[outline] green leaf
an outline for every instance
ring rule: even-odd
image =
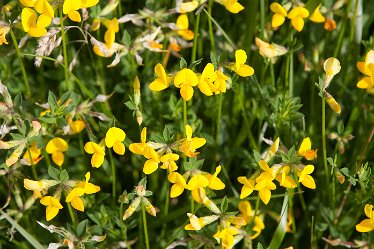
[[[269,246],[269,249],[276,249],[280,248],[281,245],[283,240],[286,233],[286,229],[288,213],[288,194],[286,193],[284,197],[281,213],[280,217],[281,217],[280,221],[275,231]]]
[[[125,105],[131,110],[135,110],[136,108],[135,104],[133,102],[129,101],[128,101],[124,103],[126,104]]]
[[[53,167],[54,166],[49,165],[48,170],[48,175],[52,178],[56,180],[59,180],[60,173],[60,169],[59,171],[58,169]]]
[[[69,178],[68,172],[64,169],[61,173],[60,172],[59,178],[61,182],[66,182]]]
[[[185,59],[182,57],[181,56],[180,63],[180,69],[186,68],[187,67],[187,63]]]
[[[49,90],[48,97],[48,103],[51,110],[51,112],[53,108],[54,109],[57,105],[57,101],[56,97],[51,90],[50,92]]]
[[[337,130],[339,134],[343,134],[344,130],[344,125],[342,121],[340,121],[338,125]]]
[[[76,233],[77,231],[77,236],[82,238],[83,234],[84,236],[87,230],[88,220],[86,219],[82,221],[77,225]]]
[[[23,237],[36,249],[44,249],[47,248],[43,246],[30,234],[14,220],[6,213],[4,211],[0,210],[1,214],[1,216],[5,218]]]
[[[125,46],[129,47],[131,44],[131,37],[129,33],[125,30],[124,30],[122,38],[122,42],[123,42]]]
[[[210,57],[211,61],[215,68],[218,68],[218,60],[215,53],[211,51],[210,53]]]
[[[224,213],[225,213],[228,207],[228,200],[226,196],[225,195],[221,203],[220,208],[221,212]]]
[[[144,186],[145,189],[146,187],[147,181],[147,177],[143,177],[145,178],[141,179],[139,183],[137,184],[140,185]]]
[[[65,93],[64,93],[60,99],[60,104],[59,104],[60,106],[64,105],[67,100],[68,102],[69,97],[70,99],[71,93],[72,92],[67,92]]]
[[[257,244],[257,249],[264,249],[264,248],[260,242]]]
[[[350,176],[349,169],[345,167],[340,170],[345,176],[349,177]]]
[[[194,69],[196,66],[197,65],[201,63],[202,62],[202,58],[200,59],[199,59],[191,63],[189,67],[190,69]]]
[[[165,126],[163,132],[163,137],[164,141],[169,141],[170,139],[170,131],[168,127],[169,126]]]

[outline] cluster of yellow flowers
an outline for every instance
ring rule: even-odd
[[[243,184],[241,191],[240,198],[243,199],[252,194],[254,190],[258,191],[260,198],[264,204],[268,204],[271,198],[271,190],[275,190],[277,185],[272,181],[277,180],[282,187],[289,188],[296,188],[297,186],[295,179],[297,175],[298,181],[307,188],[314,189],[316,188],[315,182],[313,178],[310,174],[314,171],[314,166],[310,164],[306,165],[302,164],[298,164],[290,165],[285,163],[275,164],[271,167],[267,163],[274,157],[277,152],[279,147],[280,139],[277,138],[258,163],[261,169],[248,178],[244,176],[238,177],[239,183]],[[309,136],[302,141],[298,151],[298,156],[303,157],[307,160],[314,160],[317,156],[317,151],[311,149],[311,142]]]
[[[164,68],[161,64],[157,64],[154,69],[157,79],[150,83],[149,88],[153,91],[161,91],[169,87],[171,82],[174,82],[175,87],[180,88],[180,94],[185,101],[189,101],[193,96],[194,91],[193,87],[197,85],[201,92],[207,96],[211,96],[214,94],[226,93],[228,76],[223,73],[222,69],[215,69],[213,63],[208,63],[205,67],[202,73],[198,75],[193,71],[191,69],[185,68],[172,75],[167,75]],[[237,50],[235,53],[235,63],[230,63],[228,68],[243,77],[253,76],[255,70],[250,66],[246,65],[247,56],[244,50]]]

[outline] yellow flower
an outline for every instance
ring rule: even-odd
[[[65,0],[63,4],[63,14],[67,14],[70,20],[74,21],[75,22],[81,22],[81,17],[78,11],[76,10],[80,9],[81,5],[81,2],[78,0]]]
[[[280,140],[279,136],[273,143],[270,148],[266,150],[265,155],[262,157],[265,162],[269,162],[274,156],[277,152],[279,148]]]
[[[177,29],[178,29],[177,33],[185,39],[187,40],[191,40],[194,38],[194,34],[193,31],[189,30],[188,29],[189,23],[188,18],[186,14],[182,14],[177,18],[176,25]]]
[[[220,165],[216,167],[215,172],[212,176],[212,174],[207,174],[206,177],[208,179],[209,183],[208,187],[211,189],[216,190],[221,190],[225,188],[225,184],[216,176],[220,173],[222,167]]]
[[[307,18],[309,16],[309,12],[306,8],[300,7],[295,7],[289,12],[287,16],[291,21],[292,26],[299,32],[302,31],[302,30],[304,26],[304,22],[303,18]]]
[[[96,5],[99,1],[100,0],[80,0],[81,4],[81,7],[84,8],[88,8]]]
[[[36,12],[33,9],[29,8],[23,8],[22,12],[21,13],[21,20],[24,31],[28,33],[31,36],[35,37],[39,37],[44,36],[47,32],[46,27],[50,24],[51,20],[51,18],[46,16],[47,15],[42,15],[38,17]]]
[[[146,142],[146,133],[147,129],[145,126],[142,130],[141,135],[141,143],[133,143],[129,145],[129,149],[132,153],[140,155],[143,155],[145,148],[148,146]]]
[[[71,119],[70,118],[68,122],[70,129],[70,130],[69,134],[72,135],[79,133],[83,130],[86,126],[84,122],[85,121],[80,120],[76,120],[74,121]]]
[[[46,150],[46,151],[48,154],[52,154],[52,159],[55,164],[59,166],[60,166],[63,164],[64,160],[64,156],[63,152],[67,151],[68,150],[68,146],[67,142],[63,139],[58,137],[55,137],[47,143]]]
[[[274,179],[274,177],[270,174],[267,172],[262,172],[256,179],[256,181],[255,190],[259,191],[259,195],[264,204],[267,205],[270,200],[271,196],[271,190],[275,190],[276,189],[276,185],[272,182]]]
[[[241,49],[237,50],[236,49],[235,56],[236,62],[232,65],[230,69],[237,73],[239,75],[243,77],[245,77],[252,76],[254,73],[254,69],[251,67],[245,64],[246,60],[247,60],[247,56],[245,51]]]
[[[148,175],[149,174],[150,174],[157,170],[158,166],[159,162],[160,164],[160,159],[158,154],[154,149],[150,147],[146,147],[144,150],[143,155],[145,157],[148,159],[144,164],[143,168],[143,172]]]
[[[309,175],[314,171],[314,166],[312,165],[305,165],[301,172],[299,170],[298,172],[299,182],[300,182],[306,187],[311,189],[315,189],[316,187],[315,181],[314,180],[312,176]]]
[[[103,22],[104,24],[107,28],[107,30],[104,35],[104,40],[107,47],[107,48],[111,48],[115,40],[115,32],[116,34],[119,30],[119,24],[117,18],[113,18],[112,20],[106,20]]]
[[[44,180],[36,181],[28,179],[24,179],[24,186],[27,190],[36,191],[42,191],[47,189],[50,187],[57,185],[59,182],[55,180]]]
[[[227,227],[221,230],[219,225],[218,228],[217,233],[212,236],[218,241],[218,242],[222,244],[222,249],[229,249],[233,247],[234,245],[234,235],[238,234],[239,233],[239,229],[235,227],[231,226],[227,226]]]
[[[84,189],[84,193],[87,194],[92,194],[100,191],[100,187],[89,182],[90,178],[90,172],[87,172],[85,176],[85,181],[79,181],[76,185],[76,187]]]
[[[35,165],[43,158],[41,155],[42,149],[37,147],[36,143],[33,143],[29,148],[24,154],[23,158],[27,165]],[[31,161],[30,158],[30,154],[31,156]]]
[[[155,66],[154,71],[158,78],[151,83],[150,82],[149,88],[153,91],[161,91],[169,87],[171,80],[172,82],[172,77],[167,76],[164,67],[162,66],[163,65],[159,63]]]
[[[356,66],[357,66],[358,70],[365,75],[357,84],[357,87],[363,89],[371,89],[374,85],[374,50],[371,50],[366,54],[365,61],[361,62],[358,62]]]
[[[364,210],[365,215],[369,218],[367,219],[366,219],[360,222],[360,223],[356,225],[356,230],[359,232],[370,232],[374,230],[374,216],[373,205],[366,204]]]
[[[199,1],[193,0],[189,2],[181,3],[179,11],[182,13],[190,12],[195,10],[199,5],[199,2],[200,2],[201,5],[201,2],[205,2],[207,0]]]
[[[187,224],[184,228],[185,230],[192,231],[190,230],[196,231],[200,230],[207,225],[215,221],[220,217],[217,215],[206,216],[198,218],[198,217],[191,213],[187,213],[187,215],[189,218],[190,224]]]
[[[173,184],[171,187],[170,193],[170,197],[173,198],[177,197],[182,194],[187,186],[186,182],[182,175],[181,175],[177,172],[171,172],[168,176],[168,180]]]
[[[273,59],[276,57],[286,54],[288,51],[285,47],[275,44],[270,44],[256,37],[255,39],[256,45],[259,49],[259,54],[270,59],[274,61]]]
[[[9,25],[5,23],[0,21],[0,44],[1,46],[4,42],[4,44],[8,44],[8,43],[5,36],[7,36],[5,35],[9,32],[10,28]]]
[[[239,2],[238,4],[238,0],[222,0],[218,1],[220,4],[224,5],[225,8],[230,12],[235,14],[243,10],[244,8]]]
[[[275,28],[279,27],[280,26],[284,23],[285,19],[287,16],[287,12],[285,8],[281,5],[275,2],[273,2],[270,6],[271,11],[275,13],[274,14],[272,18],[272,27]]]
[[[190,69],[185,68],[183,69],[177,73],[174,79],[174,85],[178,88],[180,88],[180,93],[182,97],[185,101],[189,101],[192,97],[194,92],[193,87],[194,86],[198,85],[199,80],[195,73]]]
[[[20,0],[21,4],[27,7],[31,7],[30,8],[34,7],[36,0]]]
[[[331,17],[327,18],[324,24],[324,28],[328,31],[330,31],[330,32],[336,29],[336,23],[333,18],[329,18]]]
[[[186,134],[186,139],[184,139],[180,147],[179,146],[179,150],[183,152],[186,156],[190,157],[194,157],[198,155],[200,153],[195,150],[203,146],[206,142],[206,141],[204,138],[192,137],[192,130],[191,126],[187,125],[185,126]]]
[[[91,159],[91,163],[92,167],[98,168],[102,165],[104,161],[105,151],[101,146],[96,143],[92,142],[87,142],[84,147],[84,150],[89,154],[93,154],[92,158]]]
[[[324,63],[324,70],[326,74],[326,80],[325,78],[324,88],[326,89],[329,85],[334,76],[339,73],[341,69],[340,62],[339,60],[333,57],[329,57]]]
[[[303,157],[307,160],[314,160],[316,157],[317,159],[317,150],[312,150],[311,147],[311,141],[309,137],[305,137],[307,138],[304,138],[298,150],[298,155]]]
[[[280,174],[277,175],[276,179],[280,184],[280,186],[282,186],[286,188],[293,188],[297,187],[297,185],[294,180],[293,180],[291,176],[288,175],[290,171],[290,166],[283,166],[280,170]]]
[[[178,167],[175,162],[175,161],[179,160],[179,155],[177,154],[172,153],[168,153],[164,155],[160,158],[160,160],[163,164],[159,167],[163,169],[168,169],[170,173],[171,172],[175,171],[179,168]]]
[[[202,93],[208,96],[214,95],[213,94],[212,90],[213,82],[217,79],[217,75],[214,69],[214,65],[212,63],[208,63],[205,67],[199,79],[198,87]]]
[[[217,79],[215,81],[212,88],[211,89],[215,94],[224,93],[226,92],[226,81],[230,78],[224,74],[220,70],[216,70]]]
[[[321,14],[320,10],[321,4],[317,6],[317,7],[312,14],[309,19],[313,22],[320,23],[326,22],[325,21],[325,17]]]
[[[51,220],[58,214],[59,210],[63,208],[59,200],[51,196],[44,196],[40,201],[41,204],[45,206],[47,206],[46,211],[46,220],[49,221]]]
[[[116,127],[112,127],[107,131],[105,139],[105,143],[108,148],[112,148],[113,146],[113,150],[119,155],[124,155],[125,151],[125,146],[122,142],[125,140],[126,134],[122,129]]]
[[[253,179],[248,179],[244,176],[240,176],[242,177],[238,177],[237,179],[239,183],[243,184],[243,186],[241,190],[240,199],[242,199],[248,196],[253,192],[255,184],[255,180]]]

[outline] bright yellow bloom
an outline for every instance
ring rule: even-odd
[[[304,22],[303,18],[307,18],[309,16],[309,12],[306,8],[300,7],[295,7],[289,12],[287,16],[291,21],[292,26],[299,32],[302,31],[302,30],[304,26]]]
[[[272,60],[276,57],[286,54],[288,51],[285,47],[275,44],[274,43],[270,44],[256,37],[255,40],[256,45],[259,49],[259,51],[260,55],[261,55],[268,58]]]
[[[65,0],[63,4],[63,14],[67,14],[70,20],[74,21],[75,22],[81,22],[81,18],[80,14],[77,10],[81,8],[81,1],[79,0]]]
[[[212,63],[208,63],[205,67],[199,79],[198,87],[202,93],[208,96],[214,95],[213,94],[211,87],[212,85],[213,87],[213,82],[217,79],[217,75],[214,69],[214,65]]]
[[[42,149],[37,147],[37,145],[38,144],[34,143],[29,147],[29,149],[25,151],[23,158],[27,165],[35,165],[43,158],[41,155]],[[30,161],[30,157],[31,155],[31,159]]]
[[[100,145],[94,142],[87,142],[84,147],[84,150],[89,154],[93,154],[92,158],[91,159],[91,163],[92,167],[98,168],[102,165],[104,161],[105,151]]]
[[[69,134],[72,135],[80,133],[86,126],[84,122],[85,121],[79,120],[75,120],[74,122],[71,118],[68,122],[70,129],[70,130]]]
[[[365,75],[357,84],[357,87],[363,89],[367,89],[367,90],[371,89],[374,85],[374,50],[371,50],[366,54],[365,61],[361,62],[358,62],[356,66],[357,66],[358,70]]]
[[[173,184],[171,187],[170,193],[170,197],[173,198],[177,197],[182,194],[187,186],[186,182],[182,175],[181,175],[177,172],[171,172],[168,176],[168,180]]]
[[[180,88],[180,93],[182,97],[185,101],[189,101],[192,97],[194,92],[193,87],[194,86],[198,85],[199,81],[198,78],[194,72],[190,69],[185,68],[183,69],[177,73],[174,79],[174,85],[178,88]]]
[[[321,14],[320,10],[321,4],[317,6],[317,7],[312,14],[309,19],[313,22],[320,23],[326,22],[325,21],[325,17]]]
[[[181,2],[180,8],[180,12],[183,13],[194,11],[199,5],[199,3],[200,1],[200,5],[203,1],[205,2],[206,0],[201,1],[191,0],[193,1],[182,3]]]
[[[264,204],[267,205],[270,200],[271,196],[271,190],[275,190],[276,189],[276,185],[272,182],[274,179],[274,177],[270,174],[267,172],[262,172],[256,179],[256,181],[255,190],[259,191],[259,195]]]
[[[356,230],[359,232],[370,232],[374,230],[374,216],[373,205],[366,204],[364,210],[365,215],[369,218],[367,219],[366,219],[360,222],[360,223],[356,225]]]
[[[219,0],[218,2],[224,6],[228,11],[235,14],[243,10],[244,8],[239,2],[238,4],[238,0]]]
[[[103,22],[104,24],[107,28],[107,30],[104,35],[104,40],[107,47],[107,48],[111,48],[115,40],[115,32],[116,34],[119,30],[119,24],[117,18],[113,18],[112,20],[106,20]]]
[[[284,23],[285,19],[287,16],[287,12],[285,8],[281,5],[275,2],[273,2],[270,6],[271,11],[275,13],[274,14],[272,18],[272,27],[275,28],[279,27],[280,26]]]
[[[34,7],[36,0],[20,0],[21,4],[25,6],[26,7],[30,7],[30,8]]]
[[[317,159],[317,150],[312,150],[311,147],[311,141],[309,137],[305,137],[307,138],[304,138],[298,150],[298,155],[303,157],[307,160],[314,160],[316,157]]]
[[[52,154],[52,159],[55,164],[59,166],[60,166],[63,164],[64,160],[64,156],[63,152],[67,151],[68,150],[68,146],[67,142],[63,139],[58,137],[55,137],[47,143],[46,150],[46,151],[48,154]]]
[[[160,158],[160,160],[163,164],[159,167],[163,169],[168,169],[170,173],[171,172],[175,171],[179,168],[178,167],[175,162],[175,161],[179,160],[179,155],[177,154],[172,153],[168,153],[164,155]]]
[[[4,42],[4,44],[8,44],[8,43],[5,36],[9,32],[10,28],[8,24],[4,24],[6,23],[0,21],[0,44],[1,46]]]
[[[242,199],[248,196],[253,192],[255,184],[255,180],[253,179],[248,179],[244,176],[240,176],[242,177],[238,177],[237,179],[239,183],[243,184],[243,186],[241,190],[240,199]]]
[[[216,167],[215,172],[212,176],[212,174],[207,174],[206,177],[208,179],[209,183],[208,187],[211,189],[216,190],[221,190],[225,188],[225,184],[217,177],[220,172],[222,167],[220,165]]]
[[[198,155],[200,153],[195,150],[203,146],[206,142],[206,141],[204,138],[192,137],[192,130],[191,126],[187,125],[185,126],[186,134],[186,139],[184,139],[180,147],[179,146],[179,150],[183,152],[186,156],[190,157],[194,157]]]
[[[100,191],[100,187],[89,182],[90,178],[90,172],[87,172],[85,176],[85,181],[79,181],[76,185],[76,187],[84,189],[84,193],[87,194],[92,194],[97,192]]]
[[[254,73],[254,69],[250,66],[246,65],[245,63],[247,59],[247,56],[245,51],[241,49],[237,50],[236,49],[235,56],[236,62],[232,65],[230,69],[237,73],[239,75],[243,77],[245,77],[252,76]]]
[[[186,14],[182,14],[177,18],[176,25],[177,29],[178,29],[177,33],[185,39],[187,40],[191,40],[194,38],[194,34],[193,31],[189,30],[188,29],[189,23],[188,18]]]
[[[280,186],[282,186],[286,188],[296,188],[297,186],[297,185],[294,180],[293,180],[291,176],[288,175],[290,171],[290,166],[283,166],[280,170],[280,174],[277,175],[276,179],[280,184]]]
[[[227,226],[227,227],[221,230],[219,225],[218,228],[217,233],[212,236],[218,241],[218,242],[222,244],[222,249],[229,249],[233,247],[234,245],[234,236],[239,233],[239,229],[235,227],[231,226]]]
[[[230,78],[224,74],[220,70],[216,70],[217,79],[215,81],[213,85],[213,87],[211,87],[211,90],[215,93],[213,94],[225,93],[226,91],[226,81]]]
[[[198,218],[198,217],[191,213],[187,213],[188,218],[189,216],[190,224],[187,224],[184,228],[185,230],[192,231],[190,230],[196,231],[200,230],[207,225],[215,221],[220,217],[217,215],[206,216]]]
[[[42,15],[38,17],[36,12],[33,9],[29,8],[23,8],[22,12],[21,13],[21,20],[24,31],[28,33],[31,36],[35,37],[39,37],[44,36],[47,32],[46,27],[50,24],[51,20],[51,18],[46,16],[47,15]]]
[[[143,155],[145,148],[149,146],[148,145],[146,142],[146,133],[147,129],[145,126],[142,130],[141,135],[141,143],[134,143],[129,145],[129,149],[132,153],[140,155]]]
[[[116,127],[112,127],[107,131],[105,139],[105,143],[108,148],[112,148],[113,146],[113,150],[119,155],[124,155],[125,151],[125,146],[122,142],[125,140],[126,134],[122,129]]]
[[[147,158],[148,159],[144,164],[143,168],[143,172],[148,175],[152,173],[158,169],[158,166],[160,162],[160,159],[158,153],[152,148],[148,146],[144,149],[143,156]]]
[[[339,60],[333,57],[329,57],[324,63],[324,70],[326,74],[325,85],[324,83],[324,88],[327,88],[334,76],[339,73],[341,69],[340,62]]]
[[[311,189],[315,189],[316,187],[315,181],[314,180],[312,176],[309,175],[314,171],[314,166],[312,165],[305,165],[301,172],[299,170],[298,172],[299,182],[300,182],[306,187]]]
[[[44,196],[40,201],[41,204],[45,206],[47,206],[46,211],[46,220],[49,221],[51,220],[58,214],[59,210],[63,208],[59,200],[51,196]]]
[[[171,80],[172,82],[172,77],[167,76],[164,67],[162,66],[163,65],[159,63],[155,66],[154,71],[158,78],[151,83],[150,82],[149,88],[153,91],[161,91],[169,87]]]

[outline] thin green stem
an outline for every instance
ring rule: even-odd
[[[196,59],[197,46],[197,42],[199,35],[199,29],[200,17],[200,13],[198,13],[196,17],[196,19],[194,29],[194,35],[193,46],[192,51],[191,62],[194,62]]]
[[[212,7],[214,0],[209,0],[208,11],[209,15],[208,16],[208,21],[209,31],[211,46],[211,53],[212,51],[215,55],[216,54],[215,41],[213,32],[212,21],[211,17]]]
[[[32,156],[32,155],[30,151],[29,147],[27,147],[27,152],[29,157],[30,165],[31,163],[32,172],[34,179],[37,179],[37,174],[34,162]]]
[[[73,90],[73,84],[70,84],[69,79],[69,69],[68,64],[67,45],[66,37],[65,32],[63,21],[64,21],[63,18],[62,7],[60,10],[60,23],[62,40],[63,48],[64,67],[65,77],[65,81],[67,85],[69,90]]]
[[[128,249],[131,249],[131,246],[128,240],[127,233],[127,227],[123,222],[122,216],[123,212],[123,203],[121,200],[119,211],[119,218],[120,222],[121,234],[124,238],[125,242],[126,242],[127,246]]]
[[[327,163],[326,143],[326,137],[325,122],[326,102],[325,98],[323,96],[322,101],[322,128],[322,141],[323,157],[324,171],[325,169],[326,184],[328,188],[329,186],[329,173]]]
[[[260,0],[260,32],[261,30],[260,34],[260,38],[263,39],[265,38],[265,0]]]
[[[69,213],[73,226],[77,223],[76,222],[74,214],[70,203],[68,202],[67,201],[67,205],[68,207]]]
[[[183,100],[183,121],[184,127],[183,126],[184,130],[187,124],[187,101]]]
[[[294,79],[294,65],[293,52],[291,49],[289,57],[289,97],[293,97]],[[292,47],[293,45],[293,33],[291,33],[290,38],[290,43]]]
[[[222,108],[223,97],[223,93],[221,93],[219,94],[219,98],[218,111],[217,116],[216,133],[216,145],[218,145],[219,140],[220,128],[221,124]]]
[[[270,61],[270,73],[272,86],[273,86],[275,89],[276,85],[274,70],[274,66],[271,60]]]
[[[20,63],[22,75],[23,75],[24,82],[26,87],[27,94],[30,98],[31,97],[31,93],[29,84],[27,75],[24,64],[22,59],[21,54],[19,50],[19,46],[13,31],[12,28],[10,28],[10,32],[14,47],[15,47],[16,53]]]
[[[150,249],[148,233],[147,227],[147,223],[145,209],[143,202],[141,205],[142,213],[142,218],[144,231],[145,243],[146,249]]]
[[[194,207],[195,203],[194,199],[193,198],[191,194],[190,199],[190,207],[191,213],[194,213],[195,209]]]
[[[109,150],[109,154],[111,167],[112,173],[112,196],[114,202],[116,199],[116,171],[114,162],[113,155],[111,150]]]

